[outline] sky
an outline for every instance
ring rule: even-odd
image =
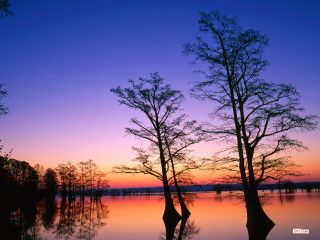
[[[186,97],[184,108],[189,117],[200,121],[207,121],[209,112],[214,108],[211,103],[198,101],[189,97],[190,82],[200,80],[200,76],[194,73],[198,66],[190,64],[191,58],[182,55],[182,44],[193,41],[198,31],[199,11],[218,11],[229,16],[235,16],[243,28],[252,28],[260,31],[271,39],[265,55],[271,65],[263,74],[266,79],[276,82],[290,83],[296,86],[301,95],[301,102],[307,112],[320,115],[320,70],[318,61],[320,50],[320,16],[318,12],[320,5],[318,1],[289,0],[247,1],[198,0],[190,1],[146,1],[70,0],[66,1],[12,0],[11,5],[12,16],[0,20],[0,81],[8,91],[8,97],[3,101],[9,109],[9,114],[0,118],[0,135],[5,151],[12,151],[12,158],[28,161],[32,165],[39,163],[47,167],[56,167],[58,163],[85,161],[92,158],[105,171],[110,171],[112,166],[128,163],[134,156],[130,146],[141,146],[143,142],[125,134],[124,128],[129,125],[130,118],[136,116],[135,112],[118,105],[116,97],[110,92],[110,87],[125,86],[128,79],[136,79],[140,76],[147,77],[153,72],[159,72],[166,82],[183,92]],[[293,159],[303,166],[302,170],[308,174],[303,180],[320,180],[320,151],[319,146],[320,130],[311,133],[299,134],[298,138],[310,149],[305,152],[293,154]],[[114,187],[127,187],[161,184],[147,176],[122,176],[109,174],[110,185]],[[195,146],[193,156],[211,156],[218,149],[212,142]],[[198,182],[203,183],[211,181],[214,176],[210,173],[198,175]]]

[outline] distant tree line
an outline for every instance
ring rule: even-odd
[[[65,164],[59,164],[57,168],[56,167],[56,172],[59,184],[61,196],[64,198],[67,197],[71,199],[78,195],[83,199],[86,195],[90,196],[90,199],[96,199],[102,196],[102,190],[108,187],[108,182],[106,178],[106,173],[102,172],[94,161],[90,159],[90,160],[84,162],[80,162],[75,165],[73,163],[69,162]]]
[[[30,198],[45,197],[54,197],[59,189],[62,197],[74,198],[78,193],[83,199],[85,195],[89,195],[91,199],[101,197],[103,189],[108,187],[106,178],[106,174],[99,170],[98,165],[92,160],[78,163],[78,168],[70,162],[63,164],[59,164],[56,169],[49,168],[45,170],[45,168],[39,164],[37,164],[33,167],[27,161],[21,161],[11,158],[9,154],[2,154],[2,146],[0,146],[0,193],[3,200],[8,200],[32,197]]]
[[[0,193],[4,195],[4,199],[19,199],[20,196],[33,196],[45,195],[48,197],[54,197],[58,189],[60,189],[62,197],[74,198],[76,194],[80,194],[83,200],[85,195],[90,195],[90,199],[97,198],[102,195],[102,189],[108,186],[106,178],[106,174],[99,170],[98,166],[92,159],[85,162],[79,162],[77,166],[69,162],[65,164],[59,164],[56,169],[47,168],[46,171],[42,165],[36,164],[33,168],[29,163],[11,158],[11,153],[4,154],[2,150],[2,145],[0,145]],[[8,108],[3,104],[3,100],[7,95],[7,91],[0,83],[0,116],[8,114]],[[4,3],[0,1],[0,8],[3,8]]]
[[[45,196],[54,197],[57,191],[58,187],[58,181],[56,173],[53,169],[49,168],[44,172],[44,170],[39,171],[39,164],[33,167],[27,162],[14,159],[10,157],[10,154],[1,154],[2,146],[0,146],[0,193],[2,197],[2,200],[10,202],[11,201],[19,201],[19,199],[24,199],[29,198],[36,199]]]

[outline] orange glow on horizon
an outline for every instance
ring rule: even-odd
[[[71,161],[74,165],[81,161],[86,161],[89,159],[93,159],[98,165],[102,171],[106,172],[110,187],[115,188],[138,187],[149,187],[162,186],[161,181],[151,176],[146,175],[114,174],[111,173],[112,167],[124,164],[132,165],[133,164],[131,160],[135,154],[131,151],[130,146],[134,142],[127,142],[123,145],[113,145],[114,149],[106,149],[102,152],[103,147],[101,143],[96,149],[92,148],[92,152],[97,154],[90,154],[83,152],[82,148],[75,152],[64,148],[56,150],[48,146],[44,148],[39,148],[38,151],[33,152],[28,148],[13,150],[12,158],[29,162],[33,166],[37,163],[39,163],[45,167],[55,168],[60,163],[64,163]],[[299,177],[288,177],[285,179],[290,179],[295,182],[312,181],[320,181],[320,166],[319,162],[320,150],[317,145],[317,132],[309,135],[309,138],[305,138],[305,145],[309,147],[309,151],[299,152],[295,152],[289,153],[297,164],[303,166],[298,170],[307,175]],[[194,171],[194,181],[198,184],[206,184],[215,183],[221,176],[221,172],[209,171]],[[191,153],[191,156],[212,156],[217,149],[215,145],[207,143],[196,148],[194,152]],[[6,153],[11,149],[5,149]]]

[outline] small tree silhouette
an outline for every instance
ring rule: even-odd
[[[8,108],[4,106],[4,104],[2,103],[3,99],[3,98],[7,96],[7,90],[4,89],[2,84],[0,84],[0,116],[3,115],[7,114],[8,112]]]
[[[0,0],[0,18],[5,17],[13,14],[12,13],[10,10],[10,4],[9,0]]]
[[[57,191],[58,185],[58,181],[56,172],[53,169],[49,168],[48,168],[45,173],[43,177],[44,186],[46,190],[47,196],[50,197],[54,197]]]

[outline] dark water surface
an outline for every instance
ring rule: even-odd
[[[0,211],[0,239],[106,239],[113,239],[122,240],[135,239],[139,240],[166,239],[165,227],[162,218],[164,203],[160,196],[137,196],[115,197],[105,196],[99,201],[90,201],[90,199],[69,201],[63,201],[59,198],[49,201],[44,200],[34,205],[28,205],[11,212],[3,207]],[[241,199],[241,195],[225,193],[220,194],[212,193],[198,193],[194,203],[190,207],[191,215],[185,225],[182,239],[224,239],[228,240],[237,239],[248,239],[245,225],[246,219],[245,209]],[[266,239],[320,239],[320,192],[297,192],[290,194],[276,192],[272,193],[262,193],[265,211],[276,224]],[[293,228],[309,229],[309,234],[293,234]],[[180,224],[177,225],[175,233],[177,238],[180,230]]]

